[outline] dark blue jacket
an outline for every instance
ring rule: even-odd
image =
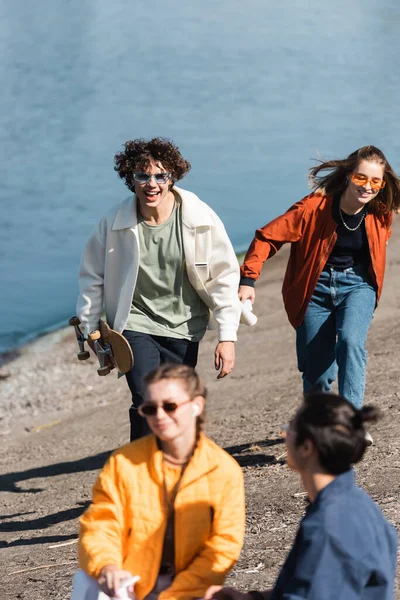
[[[303,598],[310,600],[393,600],[397,545],[397,535],[395,530],[384,518],[379,508],[365,492],[355,485],[354,472],[350,470],[340,475],[320,492],[315,500],[308,508],[302,521],[293,546],[286,560],[272,593],[271,600],[299,600]]]

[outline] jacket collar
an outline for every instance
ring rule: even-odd
[[[212,218],[210,208],[193,193],[178,187],[174,185],[174,189],[180,197],[182,201],[182,220],[185,225],[190,228],[195,228],[205,226],[214,226],[215,224]]]
[[[209,207],[204,203],[193,193],[175,186],[172,189],[178,194],[182,201],[182,220],[185,225],[190,228],[195,228],[203,226],[212,226],[215,224],[212,219]],[[137,227],[137,199],[135,194],[124,200],[119,206],[112,225],[112,230],[119,230]]]
[[[212,447],[213,443],[203,434],[201,434],[197,445],[195,451],[186,468],[181,481],[180,490],[213,470],[218,466],[218,462],[215,456],[215,451]],[[158,446],[156,437],[151,434],[150,449],[150,456],[149,469],[151,477],[158,485],[162,486],[163,482],[163,462],[162,453]]]
[[[137,225],[136,196],[135,193],[133,195],[124,200],[119,206],[112,225],[112,230],[120,230],[130,228],[135,228]]]

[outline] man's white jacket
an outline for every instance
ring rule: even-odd
[[[104,308],[107,322],[115,330],[122,332],[126,325],[129,315],[138,272],[140,257],[137,230],[136,196],[133,195],[113,209],[101,220],[83,252],[79,275],[80,293],[77,304],[77,313],[85,329],[85,335],[96,328]],[[182,201],[182,236],[188,280],[211,312],[218,326],[219,341],[235,341],[240,318],[249,325],[249,314],[238,299],[238,289],[240,276],[237,258],[222,222],[212,209],[194,194],[175,186],[174,191],[178,193]]]

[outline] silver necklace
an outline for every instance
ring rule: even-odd
[[[362,210],[362,215],[360,220],[356,227],[352,228],[349,227],[346,223],[343,217],[342,210],[339,206],[339,209],[341,220],[345,228],[350,231],[356,231],[361,225],[365,217],[365,209]]]

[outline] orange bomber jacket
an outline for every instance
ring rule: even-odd
[[[79,554],[80,568],[97,579],[103,566],[114,564],[142,578],[134,587],[138,600],[144,599],[154,587],[159,571],[167,520],[164,496],[162,456],[154,436],[150,435],[129,444],[113,453],[98,477],[93,490],[93,502],[80,519]],[[243,544],[245,519],[243,475],[240,466],[232,457],[202,434],[198,445],[183,475],[175,501],[175,575],[172,585],[159,595],[159,600],[190,600],[203,597],[208,586],[223,584],[226,576],[237,560]]]
[[[286,243],[291,243],[290,255],[283,283],[282,292],[285,308],[290,322],[295,329],[302,323],[308,305],[319,277],[336,242],[337,236],[336,232],[337,224],[332,215],[333,197],[314,192],[295,204],[285,213],[258,230],[246,254],[241,270],[243,284],[250,284],[259,277],[264,261],[270,258]],[[392,214],[388,215],[386,222],[372,214],[368,213],[365,219],[365,224],[371,258],[370,273],[377,290],[377,301],[379,301],[382,289],[386,262],[386,245],[391,233]]]

